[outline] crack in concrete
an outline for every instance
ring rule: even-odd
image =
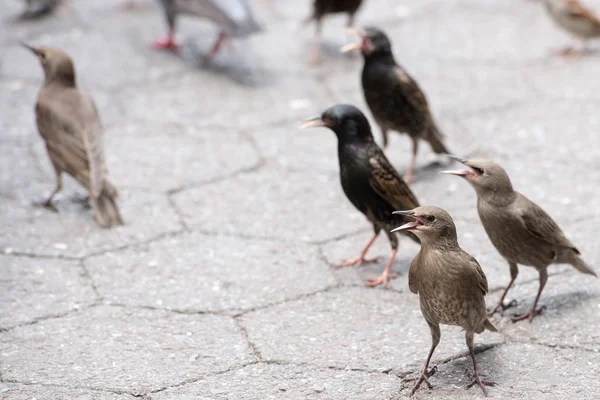
[[[48,320],[59,319],[69,316],[76,313],[85,311],[92,308],[93,308],[103,304],[98,301],[86,304],[80,305],[80,306],[60,313],[52,314],[34,318],[32,320],[14,325],[6,327],[0,327],[0,333],[8,332],[21,327],[34,325],[40,322]]]
[[[52,388],[60,388],[74,390],[85,390],[97,392],[108,393],[122,395],[127,395],[136,398],[144,396],[135,392],[124,389],[110,388],[92,387],[72,385],[56,384],[35,382],[29,381],[21,381],[14,379],[8,379],[3,381],[5,383],[9,383],[21,385],[26,386],[36,386]]]
[[[234,321],[236,325],[240,331],[250,350],[256,362],[258,363],[262,362],[262,356],[256,345],[249,339],[248,331],[243,325],[241,321],[241,316],[233,316]]]

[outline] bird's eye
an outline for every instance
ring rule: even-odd
[[[432,222],[434,222],[436,218],[434,217],[436,216],[430,215],[429,215],[425,217],[427,221]]]
[[[476,167],[472,167],[475,172],[479,175],[483,175],[484,174],[484,170],[481,168]]]

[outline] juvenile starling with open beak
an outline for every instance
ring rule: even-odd
[[[503,310],[515,304],[504,305],[504,298],[518,276],[518,264],[535,267],[539,274],[539,289],[531,309],[527,312],[513,318],[513,322],[527,319],[532,320],[540,311],[536,307],[548,278],[547,268],[551,264],[565,263],[570,264],[580,272],[596,276],[595,272],[580,258],[580,252],[565,236],[554,220],[541,208],[523,195],[514,190],[509,177],[505,170],[497,164],[488,160],[480,159],[467,160],[454,156],[450,156],[470,168],[469,170],[449,171],[443,172],[463,177],[475,189],[477,196],[477,208],[482,223],[492,243],[509,264],[511,276],[510,282],[505,290],[495,311]]]
[[[390,272],[398,247],[398,237],[389,231],[405,221],[404,216],[392,214],[394,210],[418,207],[418,201],[409,188],[388,161],[383,152],[374,141],[368,121],[362,112],[352,105],[339,104],[326,109],[321,116],[306,121],[305,126],[328,127],[335,133],[338,139],[338,154],[342,187],[347,197],[358,210],[362,212],[373,225],[374,235],[357,258],[343,261],[340,266],[347,266],[376,261],[365,256],[382,229],[386,232],[392,246],[392,253],[382,275],[366,283],[372,287],[385,283],[397,276]],[[404,232],[414,240],[418,241],[412,234]]]
[[[35,47],[23,45],[36,55],[44,71],[45,81],[39,93],[35,109],[38,130],[45,142],[48,154],[56,175],[56,188],[43,205],[56,211],[51,199],[62,189],[62,172],[66,172],[87,189],[98,225],[107,228],[124,223],[115,201],[117,190],[108,180],[102,139],[103,131],[97,109],[91,97],[79,91],[76,84],[74,66],[70,57],[60,49],[45,46]]]
[[[420,139],[426,140],[436,154],[448,153],[443,137],[430,111],[426,97],[416,82],[401,66],[397,64],[392,53],[391,44],[387,36],[380,30],[373,28],[367,28],[361,32],[356,32],[360,35],[361,43],[350,43],[342,48],[343,52],[359,49],[364,56],[364,65],[362,73],[362,86],[365,99],[375,119],[381,130],[384,149],[388,144],[388,130],[409,134],[412,140],[412,157],[404,178],[407,183],[411,182]]]
[[[339,13],[348,13],[347,27],[351,27],[354,25],[355,15],[362,3],[362,0],[313,0],[313,13],[307,20],[307,22],[314,20],[316,24],[316,30],[311,57],[311,63],[316,64],[320,61],[320,42],[322,27],[322,20],[325,15]]]
[[[584,45],[578,52],[569,46],[561,51],[561,55],[582,54],[587,50],[587,41],[594,38],[600,38],[600,19],[590,11],[583,6],[578,0],[544,0],[546,8],[548,12],[556,24],[573,35],[581,39]]]
[[[421,374],[412,390],[411,395],[415,393],[423,381],[431,388],[428,379],[437,369],[428,370],[429,363],[441,336],[439,324],[461,326],[465,331],[466,341],[473,364],[473,381],[466,387],[469,388],[477,383],[486,394],[485,386],[494,386],[495,382],[483,381],[479,376],[473,346],[474,333],[481,333],[486,329],[497,333],[496,328],[487,317],[485,302],[485,296],[488,292],[488,285],[486,277],[479,263],[459,246],[455,225],[450,215],[441,208],[429,206],[423,206],[411,210],[394,212],[400,215],[409,217],[413,220],[393,230],[402,232],[409,231],[415,234],[421,241],[421,249],[412,262],[410,267],[408,281],[411,292],[419,294],[421,310],[431,332],[432,344],[429,354]]]
[[[179,44],[174,40],[176,18],[178,14],[186,14],[198,17],[204,17],[216,23],[221,29],[219,34],[209,53],[209,57],[214,57],[219,51],[223,43],[232,37],[245,37],[261,31],[261,27],[255,20],[247,0],[231,0],[227,1],[211,0],[160,0],[164,10],[169,29],[168,36],[153,43],[153,47],[159,49],[169,49],[175,51],[179,51]]]

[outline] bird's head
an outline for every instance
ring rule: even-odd
[[[500,197],[514,193],[513,187],[509,177],[505,170],[497,164],[491,161],[484,159],[466,159],[459,157],[450,155],[451,158],[469,167],[469,169],[463,170],[442,171],[442,173],[455,175],[462,177],[471,184],[480,198]]]
[[[450,215],[444,210],[438,207],[432,206],[421,206],[412,210],[400,211],[396,211],[392,214],[402,215],[411,220],[411,221],[393,230],[390,232],[409,231],[413,233],[424,243],[430,242],[431,243],[442,241],[457,241],[456,229],[453,221]]]
[[[45,75],[46,83],[57,81],[66,84],[75,85],[75,74],[73,62],[69,56],[63,51],[57,48],[46,46],[35,47],[22,43],[22,46],[26,48],[36,55],[44,71]]]
[[[334,131],[340,141],[350,141],[354,139],[369,140],[373,140],[369,123],[364,114],[357,108],[351,105],[345,104],[337,104],[327,109],[319,116],[303,121],[301,127],[327,127]]]
[[[375,55],[392,55],[391,43],[384,32],[374,27],[368,27],[361,30],[357,30],[353,28],[347,29],[358,36],[360,40],[358,43],[350,43],[340,48],[343,53],[359,49],[364,57],[368,58]]]

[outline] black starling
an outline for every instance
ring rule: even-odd
[[[20,14],[18,18],[22,20],[29,20],[39,18],[46,15],[54,10],[58,4],[59,4],[60,0],[26,0],[26,7],[24,11]]]
[[[255,20],[247,0],[230,0],[225,2],[217,0],[160,0],[163,7],[169,28],[168,35],[164,38],[153,43],[154,47],[160,49],[167,49],[178,51],[180,45],[174,41],[176,17],[181,13],[206,18],[214,22],[219,26],[221,30],[208,56],[213,57],[220,49],[222,44],[230,37],[244,37],[260,31],[261,27]]]
[[[408,183],[411,181],[418,151],[419,139],[423,139],[428,142],[435,153],[448,153],[441,133],[430,111],[426,97],[414,79],[400,66],[396,62],[392,53],[391,44],[387,36],[380,30],[373,28],[367,28],[360,34],[362,42],[349,44],[342,48],[343,52],[360,49],[364,57],[364,65],[362,73],[362,86],[365,99],[382,133],[384,149],[388,143],[388,130],[409,134],[413,142],[412,156],[409,167],[404,176],[404,180]]]
[[[342,188],[348,198],[357,209],[362,212],[373,225],[375,234],[360,254],[359,258],[344,261],[340,266],[346,266],[375,261],[364,257],[382,229],[386,232],[392,246],[392,253],[382,275],[367,282],[370,287],[385,284],[396,276],[390,270],[398,248],[398,238],[390,230],[401,223],[405,222],[405,218],[399,215],[393,215],[393,211],[402,208],[413,208],[418,206],[418,201],[409,188],[388,161],[383,152],[374,141],[368,121],[362,112],[352,105],[339,104],[329,108],[320,116],[306,122],[305,126],[325,126],[334,131],[338,138],[338,153]],[[412,234],[408,234],[413,240],[418,241]]]
[[[39,93],[35,109],[38,129],[45,142],[49,157],[56,175],[56,188],[43,205],[56,211],[51,199],[62,189],[62,172],[68,173],[87,189],[97,222],[102,227],[109,227],[124,224],[115,201],[117,190],[108,180],[102,139],[103,131],[97,109],[91,97],[79,91],[76,84],[74,67],[71,59],[66,53],[59,49],[43,46],[37,48],[24,45],[36,55],[44,70],[46,80]]]
[[[320,39],[322,27],[322,20],[325,15],[337,13],[348,13],[348,19],[347,26],[350,27],[354,25],[355,15],[362,3],[362,0],[313,0],[313,14],[307,19],[307,23],[313,19],[316,23],[316,31],[311,58],[311,62],[315,64],[319,62],[320,54]]]
[[[550,264],[563,263],[570,264],[582,273],[597,275],[579,256],[580,252],[565,236],[554,220],[540,207],[518,192],[514,191],[509,177],[505,170],[497,164],[487,160],[479,159],[467,160],[451,156],[471,168],[469,170],[459,171],[443,171],[447,173],[457,175],[466,179],[476,191],[478,212],[482,223],[491,241],[498,251],[507,261],[510,267],[511,279],[501,298],[498,307],[494,310],[503,310],[514,304],[504,305],[504,298],[518,275],[518,264],[533,266],[539,273],[539,289],[531,309],[524,314],[514,317],[513,321],[527,319],[532,320],[541,310],[535,309],[548,278],[547,269]]]
[[[411,231],[421,240],[421,248],[411,264],[409,274],[409,287],[412,292],[419,295],[422,314],[429,326],[432,338],[431,349],[421,374],[412,390],[412,396],[424,380],[431,388],[428,379],[436,370],[428,371],[428,366],[434,351],[440,340],[441,335],[439,324],[461,326],[465,331],[466,340],[473,363],[473,380],[466,388],[478,384],[486,394],[485,385],[492,386],[496,383],[481,380],[479,376],[473,346],[474,333],[481,333],[486,329],[496,332],[496,328],[487,317],[485,302],[485,296],[488,292],[488,285],[486,277],[479,263],[459,246],[457,238],[456,228],[450,215],[438,207],[425,206],[406,211],[399,211],[395,213],[409,217],[414,220],[392,231]]]

